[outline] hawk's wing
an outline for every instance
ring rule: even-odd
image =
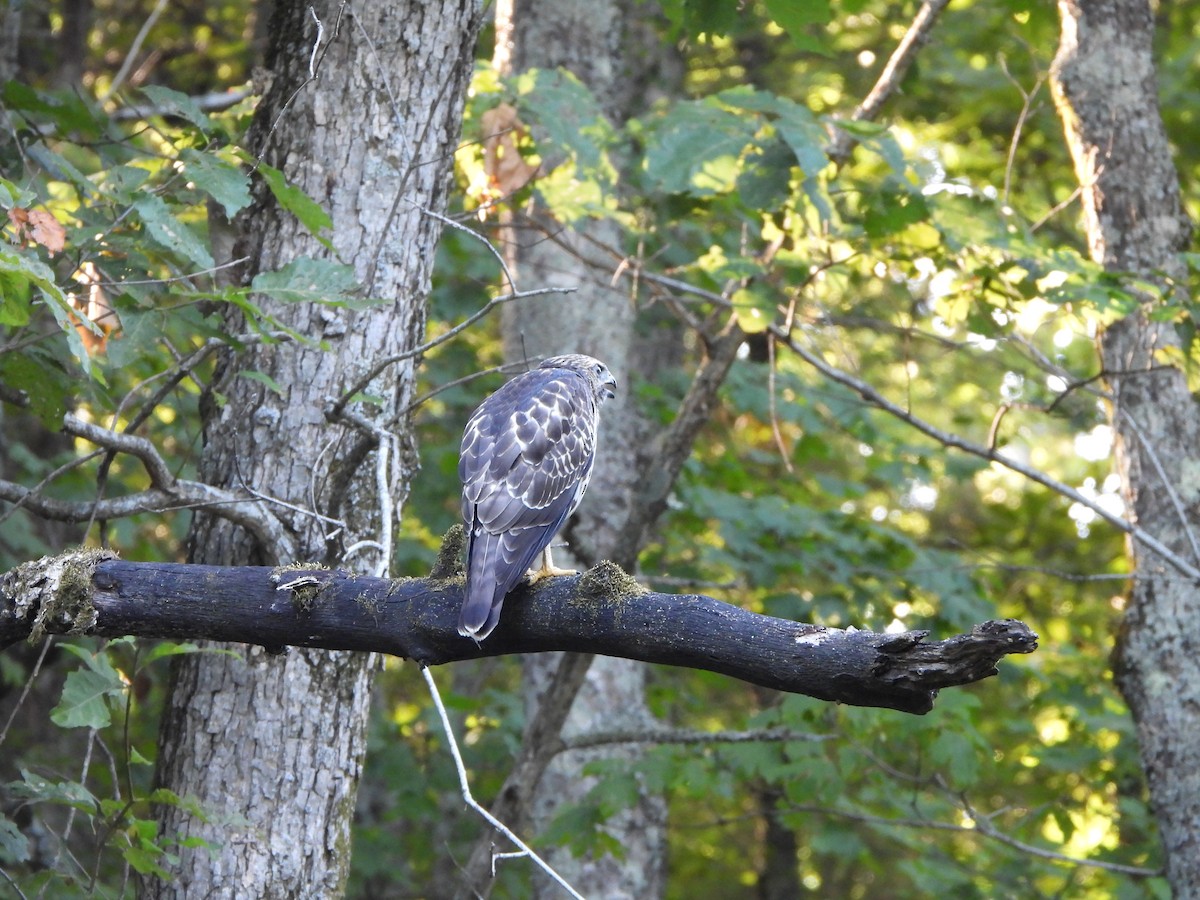
[[[597,426],[596,401],[585,379],[572,371],[540,369],[524,373],[506,384],[479,407],[466,426],[460,450],[459,475],[463,485],[462,512],[468,535],[466,595],[460,617],[459,632],[482,641],[497,624],[503,599],[555,535],[583,496],[594,460]]]

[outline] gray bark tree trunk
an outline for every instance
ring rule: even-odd
[[[22,28],[22,14],[25,0],[7,0],[0,14],[0,84],[16,77],[18,70],[19,51]]]
[[[595,221],[566,230],[536,208],[508,234],[509,261],[524,287],[578,286],[577,294],[536,298],[503,308],[505,353],[508,360],[535,359],[564,352],[584,352],[604,360],[620,381],[619,396],[604,409],[596,467],[587,496],[568,531],[571,563],[581,567],[613,556],[622,524],[627,520],[643,465],[648,425],[638,413],[633,397],[636,382],[679,356],[679,332],[669,326],[646,340],[638,339],[636,302],[622,285],[582,261],[599,255],[594,242],[620,248],[623,235],[614,223]],[[588,86],[612,120],[623,121],[646,99],[633,85],[642,81],[636,70],[663,56],[660,48],[647,55],[628,52],[635,18],[616,0],[549,2],[502,0],[497,7],[496,68],[506,74],[532,69],[566,68]],[[665,881],[665,801],[645,792],[637,805],[605,824],[625,852],[621,858],[607,854],[588,860],[575,859],[567,850],[548,851],[548,861],[586,896],[647,898],[661,895]],[[571,660],[561,674],[562,654],[544,654],[523,660],[527,717],[530,722],[554,680],[573,668],[588,667],[563,728],[564,737],[604,728],[645,727],[650,717],[644,700],[645,668],[641,664],[605,657]],[[633,746],[560,755],[546,768],[526,812],[535,831],[544,827],[562,806],[580,801],[594,783],[582,775],[583,766],[596,757],[622,758],[633,768],[642,751]],[[558,888],[538,873],[534,881],[537,896],[557,896]],[[614,560],[631,571],[636,559]]]
[[[323,410],[376,361],[413,348],[424,336],[426,290],[441,224],[421,210],[443,211],[479,21],[476,0],[395,4],[372,0],[349,7],[326,0],[313,6],[320,30],[307,3],[279,2],[273,19],[267,65],[273,80],[257,111],[247,145],[325,207],[332,219],[332,254],[262,187],[239,225],[250,277],[304,256],[337,258],[353,267],[368,296],[386,300],[361,311],[258,297],[262,310],[311,341],[253,345],[226,358],[216,371],[205,415],[202,477],[214,485],[249,488],[292,505],[272,507],[294,537],[296,560],[329,562],[364,572],[387,567],[378,550],[342,555],[357,540],[381,540],[387,527],[376,485],[380,446],[387,448],[388,491],[397,508],[407,492],[411,469],[407,421],[385,425],[412,401],[414,358],[386,368],[364,391],[383,400],[351,408],[395,439],[327,420]],[[277,656],[259,647],[179,658],[161,729],[158,784],[200,802],[209,815],[203,820],[174,805],[161,808],[160,832],[178,840],[200,838],[213,849],[182,847],[173,880],[146,883],[143,894],[155,897],[328,897],[342,894],[350,862],[350,827],[362,758],[374,656],[293,649]],[[292,563],[280,547],[259,546],[247,532],[213,516],[198,512],[191,539],[192,561],[226,565]],[[226,323],[231,334],[244,330],[240,313],[231,310]],[[277,393],[246,373],[264,372],[281,388]]]
[[[1135,273],[1184,290],[1186,273],[1179,255],[1188,245],[1191,232],[1158,105],[1156,75],[1152,54],[1153,16],[1147,0],[1060,0],[1061,41],[1053,72],[1055,96],[1082,191],[1084,219],[1091,256],[1111,271]],[[1177,898],[1200,897],[1200,647],[1196,635],[1200,598],[1195,583],[1140,544],[1132,542],[1133,579],[1115,661],[1115,677],[1135,719],[1142,758],[1166,854],[1168,877]],[[1196,474],[1200,469],[1200,411],[1182,370],[1164,365],[1158,351],[1181,346],[1172,322],[1153,321],[1154,303],[1148,298],[1137,312],[1108,327],[1100,341],[1103,364],[1109,378],[1119,468],[1130,513],[1136,523],[1186,559],[1197,560],[1198,492]]]

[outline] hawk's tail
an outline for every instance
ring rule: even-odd
[[[497,569],[502,553],[502,541],[486,533],[473,537],[468,555],[468,567],[464,600],[459,616],[458,633],[479,642],[487,638],[498,623],[507,586],[499,583]]]

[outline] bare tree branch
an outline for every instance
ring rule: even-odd
[[[559,752],[588,749],[599,746],[630,743],[645,744],[707,745],[723,743],[778,742],[820,742],[834,739],[835,735],[796,731],[790,728],[776,727],[734,731],[728,730],[715,731],[681,728],[671,728],[652,725],[640,730],[594,731],[563,739]]]
[[[115,432],[83,420],[73,414],[69,413],[64,416],[63,429],[68,434],[85,439],[96,445],[135,456],[143,463],[153,487],[160,490],[169,490],[177,481],[151,441],[143,437],[127,433]]]
[[[152,489],[118,497],[92,501],[66,501],[42,496],[23,486],[0,479],[0,499],[20,505],[35,514],[51,520],[69,522],[86,522],[94,518],[105,519],[121,518],[140,514],[201,508],[227,519],[244,528],[267,546],[279,547],[281,556],[288,558],[295,555],[293,538],[280,521],[263,508],[263,502],[248,500],[234,492],[219,489],[203,483],[179,479],[168,490]]]
[[[573,898],[585,900],[581,895],[495,815],[491,813],[476,800],[471,791],[467,773],[450,720],[431,672],[427,667],[422,667],[422,674],[426,682],[440,719],[448,743],[458,776],[461,796],[466,804],[483,818],[497,831],[519,848],[519,853],[492,854],[492,874],[495,875],[495,861],[500,858],[527,857],[542,869]]]
[[[375,378],[389,366],[419,356],[448,341],[486,316],[496,308],[511,301],[546,295],[571,293],[576,289],[572,287],[548,287],[525,291],[516,291],[492,298],[477,311],[446,332],[414,348],[378,361],[346,390],[340,398],[332,403],[326,413],[327,418],[334,420],[339,417],[347,404]]]
[[[383,652],[434,665],[481,657],[560,650],[596,653],[714,671],[767,687],[855,705],[885,707],[912,713],[928,713],[940,688],[970,683],[995,674],[999,658],[1036,649],[1037,636],[1022,623],[1010,620],[981,623],[969,633],[933,642],[924,631],[889,634],[800,623],[754,613],[702,595],[673,595],[647,591],[610,563],[603,563],[583,575],[547,579],[535,588],[518,587],[496,632],[480,645],[456,633],[463,587],[461,578],[387,580],[307,567],[223,567],[122,561],[104,552],[79,551],[22,565],[0,578],[0,647],[42,633],[75,633],[232,641],[282,648],[287,645]]]
[[[990,817],[967,809],[973,820],[973,826],[931,819],[885,817],[849,810],[826,807],[815,804],[792,804],[778,812],[787,813],[804,813],[843,819],[873,826],[957,832],[967,834],[977,834],[1013,848],[1023,853],[1065,865],[1094,868],[1140,878],[1159,877],[1164,874],[1162,869],[1155,869],[1080,857],[1074,857],[1048,850],[1019,840],[999,830],[991,824]]]
[[[871,121],[876,117],[886,102],[898,89],[917,53],[928,37],[941,12],[948,4],[949,0],[924,0],[906,33],[892,54],[871,91],[848,118],[852,121]],[[858,139],[849,132],[838,128],[833,141],[826,151],[829,158],[839,166],[846,162]]]
[[[593,653],[566,653],[562,658],[538,704],[537,712],[526,730],[519,753],[493,803],[493,812],[499,819],[523,824],[527,819],[531,801],[546,769],[559,751],[563,726],[594,658]],[[473,896],[465,892],[484,882],[480,876],[488,870],[493,853],[489,836],[485,835],[476,841],[464,869],[466,876],[457,897]]]
[[[828,378],[854,391],[870,404],[901,420],[946,447],[957,449],[998,464],[1030,479],[1089,509],[1113,526],[1146,546],[1187,577],[1200,583],[1200,570],[1141,527],[1114,513],[1069,485],[1040,470],[994,448],[982,445],[936,427],[883,396],[877,389],[853,375],[830,364],[818,354],[803,346],[777,326],[771,325],[770,330],[799,356]]]
[[[666,508],[668,496],[689,456],[700,431],[709,420],[720,389],[745,337],[735,318],[731,317],[724,331],[711,345],[708,358],[698,371],[668,430],[641,481],[646,486],[637,503],[633,505],[613,550],[612,559],[622,566],[632,567],[643,544],[645,534]]]

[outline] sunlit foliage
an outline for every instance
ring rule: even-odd
[[[659,745],[637,773],[596,763],[597,788],[541,836],[585,854],[614,849],[602,822],[644,789],[665,793],[670,805],[670,897],[752,897],[772,855],[790,855],[798,885],[818,896],[1142,896],[1167,890],[1145,874],[1161,864],[1127,713],[1107,664],[1123,604],[1124,544],[1092,508],[939,439],[951,434],[978,448],[996,448],[1119,513],[1093,339],[1097,325],[1127,312],[1130,299],[1086,260],[1076,225],[1075,186],[1045,82],[1058,34],[1050,5],[971,1],[951,5],[880,121],[847,126],[859,145],[840,168],[825,155],[837,125],[867,93],[915,9],[881,2],[701,4],[672,0],[661,40],[686,46],[686,90],[618,128],[572,75],[542,71],[502,83],[481,63],[459,158],[457,212],[484,237],[494,237],[495,209],[487,209],[481,123],[488,111],[510,103],[526,126],[517,149],[556,166],[506,202],[520,203],[535,190],[565,224],[603,217],[620,225],[631,302],[694,324],[735,316],[749,339],[640,563],[642,577],[667,589],[698,590],[769,614],[845,627],[957,633],[986,618],[1020,617],[1043,637],[1035,656],[1004,663],[998,679],[945,694],[923,719],[772,694],[713,675],[662,668],[651,675],[650,704],[665,728],[766,732],[762,742]],[[65,90],[48,62],[62,19],[54,7],[3,95],[6,133],[0,137],[0,206],[50,212],[63,229],[63,247],[10,224],[0,245],[0,384],[4,390],[3,477],[72,501],[140,489],[146,475],[127,458],[61,468],[90,450],[52,433],[67,408],[119,429],[134,424],[189,475],[198,449],[198,402],[210,363],[199,363],[160,397],[158,385],[204,343],[276,339],[249,290],[220,278],[209,229],[268,190],[318,235],[325,226],[320,208],[240,147],[255,89],[247,81],[255,35],[241,3],[207,5],[202,20],[173,8],[151,31],[156,57],[109,97],[123,54],[153,4],[132,18],[100,3],[92,9],[78,83]],[[57,654],[54,688],[34,693],[57,711],[6,735],[0,840],[0,868],[24,885],[56,878],[55,890],[117,897],[129,870],[153,870],[172,841],[144,830],[159,674],[151,650],[124,643]],[[461,810],[452,769],[411,664],[392,661],[379,681],[350,894],[425,896],[452,876],[481,827]],[[422,575],[457,512],[456,443],[468,411],[502,376],[458,381],[502,362],[495,324],[487,321],[428,353],[416,421],[422,467],[403,515],[395,572]],[[480,798],[501,784],[524,725],[512,662],[458,669],[451,701]],[[187,512],[64,528],[7,506],[0,513],[3,567],[85,538],[143,559],[180,559]],[[481,240],[450,230],[442,243],[429,327],[432,338],[477,310],[501,283],[494,257]],[[1161,10],[1163,110],[1177,146],[1195,146],[1195,14],[1183,5]],[[342,268],[301,259],[253,286],[299,302],[364,303]],[[29,846],[24,810],[58,806],[90,818],[87,859]],[[80,272],[90,263],[120,328],[105,336],[79,321]],[[653,384],[627,373],[640,404],[666,424],[689,381],[683,370]],[[904,413],[889,415],[815,370],[788,343],[869,384]],[[247,310],[253,334],[222,335],[214,310],[228,302]],[[247,93],[219,112],[199,108],[196,95],[226,88]],[[15,697],[29,668],[0,656],[5,691]],[[511,861],[501,868],[501,889],[520,896],[528,873]],[[1182,157],[1179,170],[1193,214],[1199,162]],[[100,739],[115,763],[83,765]],[[39,874],[26,860],[55,861]]]

